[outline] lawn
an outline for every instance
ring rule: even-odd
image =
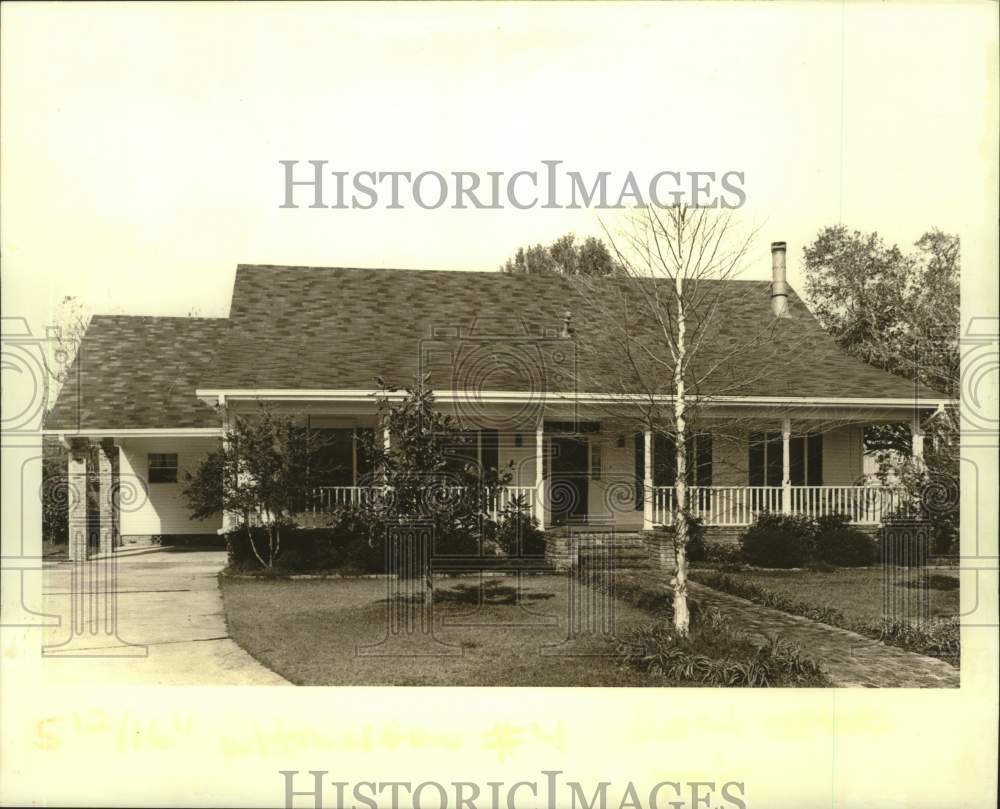
[[[863,568],[842,568],[827,572],[813,572],[805,570],[774,570],[746,569],[734,572],[727,570],[724,575],[739,582],[753,582],[790,599],[817,607],[832,607],[840,610],[849,622],[877,621],[883,616],[883,569],[879,567]],[[887,580],[888,594],[892,595],[898,618],[916,618],[923,607],[917,599],[926,595],[927,617],[957,617],[959,610],[958,572],[953,570],[934,570],[924,573],[915,569],[891,568]],[[693,569],[691,575],[692,581],[699,581],[700,569]],[[920,575],[926,575],[926,589],[919,589]],[[708,582],[707,576],[702,575],[701,580]]]
[[[473,575],[438,580],[435,590],[433,641],[420,631],[387,643],[387,581],[379,579],[274,580],[222,578],[221,583],[230,635],[256,659],[298,685],[582,686],[657,686],[685,684],[617,665],[613,641],[582,638],[566,644],[569,604],[583,601],[571,598],[567,576],[557,575],[495,577]],[[614,601],[615,636],[652,621],[648,612]],[[419,601],[392,601],[393,607],[417,610]]]

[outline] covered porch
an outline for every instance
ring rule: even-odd
[[[921,420],[930,414],[900,407],[876,412],[809,407],[774,415],[773,409],[758,410],[749,420],[746,413],[717,413],[688,436],[687,509],[707,526],[748,527],[762,511],[812,517],[841,514],[858,526],[877,526],[904,502],[900,489],[876,483],[865,477],[865,425],[880,422],[909,422],[914,457],[923,455]],[[530,511],[543,530],[565,524],[589,525],[626,531],[647,530],[671,524],[675,510],[675,451],[669,436],[657,430],[635,430],[635,422],[596,411],[568,414],[561,407],[548,407],[532,419],[512,424],[502,409],[480,421],[489,427],[462,423],[474,437],[462,458],[483,468],[509,469],[510,484],[484,494],[491,518],[517,501]],[[384,494],[357,452],[360,431],[379,429],[371,415],[358,414],[350,425],[344,417],[325,416],[325,429],[339,432],[341,478],[316,487],[310,498],[310,511],[318,514]],[[391,444],[392,435],[382,434],[380,439]]]

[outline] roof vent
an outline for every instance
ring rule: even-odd
[[[566,310],[563,314],[563,325],[561,334],[561,338],[568,339],[572,337],[574,333],[574,330],[572,326],[572,313],[570,310]]]
[[[771,248],[772,260],[771,309],[775,318],[788,318],[788,290],[786,282],[786,242],[772,242]]]

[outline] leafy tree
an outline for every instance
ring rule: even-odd
[[[602,240],[591,236],[578,243],[574,234],[570,233],[563,236],[548,246],[538,244],[531,246],[518,248],[514,256],[501,265],[501,271],[510,274],[559,274],[567,276],[604,276],[616,274],[621,270],[608,248]]]
[[[187,473],[184,493],[192,519],[204,519],[226,511],[241,520],[236,530],[246,530],[254,554],[263,567],[271,568],[280,551],[282,529],[294,525],[295,515],[305,511],[316,480],[321,479],[326,465],[325,441],[320,434],[308,432],[295,418],[278,414],[262,403],[255,417],[235,416],[225,439],[217,450],[209,454],[194,473]],[[266,536],[266,546],[258,547],[254,535],[254,528],[262,528]]]
[[[896,245],[887,246],[877,233],[850,232],[842,224],[822,229],[814,241],[803,250],[809,304],[823,326],[845,350],[872,365],[913,380],[954,397],[958,390],[959,284],[960,258],[959,237],[933,229],[916,241],[916,252],[905,253]]]
[[[381,386],[376,402],[381,429],[366,438],[373,469],[371,484],[384,487],[385,495],[368,499],[362,506],[362,519],[368,526],[372,541],[382,541],[390,525],[411,520],[433,525],[436,552],[471,554],[482,539],[482,529],[489,510],[491,492],[509,483],[512,477],[509,470],[484,469],[472,460],[474,434],[463,430],[455,418],[436,409],[433,392],[425,375],[405,389],[402,398],[396,397],[397,390],[379,380]],[[384,438],[387,431],[390,439],[387,448]]]
[[[960,391],[960,238],[933,228],[916,241],[915,250],[907,253],[895,245],[889,246],[875,233],[865,234],[840,225],[824,228],[804,251],[806,291],[811,307],[823,325],[846,351],[866,362],[957,399]],[[894,424],[874,425],[866,429],[866,445],[878,455],[881,478],[894,477],[915,499],[936,527],[939,550],[947,547],[957,535],[959,470],[959,424],[957,408],[951,406],[933,416],[923,425],[926,432],[924,462],[918,463],[900,459],[911,452],[910,425]]]

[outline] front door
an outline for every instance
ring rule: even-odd
[[[557,525],[569,522],[582,522],[586,520],[588,508],[588,486],[589,482],[588,467],[588,439],[584,436],[553,436],[551,440],[550,495],[552,522]]]

